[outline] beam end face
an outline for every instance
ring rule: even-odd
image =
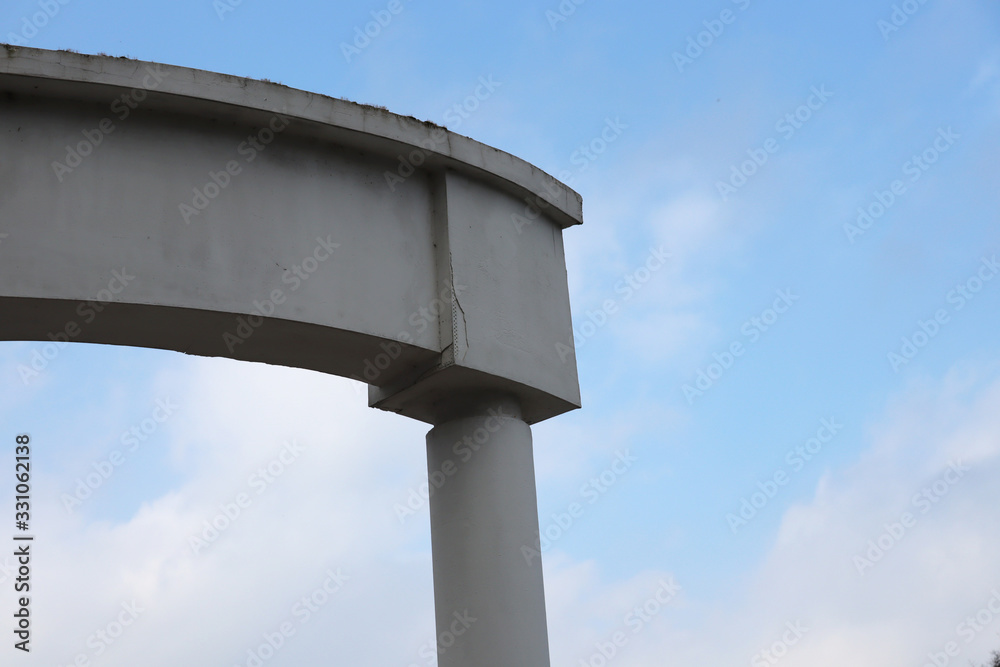
[[[517,397],[523,406],[525,419],[530,425],[581,406],[562,232],[543,207],[530,199],[521,200],[457,173],[447,171],[437,184],[436,206],[438,281],[452,302],[444,307],[440,321],[440,338],[443,351],[438,363],[406,382],[371,389],[370,405],[436,424],[449,401],[467,392],[505,392]]]

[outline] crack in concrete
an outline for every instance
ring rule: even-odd
[[[452,292],[454,301],[458,308],[458,309],[462,316],[463,326],[463,333],[465,340],[465,345],[462,354],[462,360],[464,361],[466,355],[469,348],[466,313],[465,315],[464,309],[461,305],[454,287],[454,279],[452,282],[453,287]]]

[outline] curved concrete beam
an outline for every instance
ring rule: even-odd
[[[525,423],[534,423],[580,406],[561,230],[582,221],[581,196],[524,161],[434,125],[374,108],[259,81],[130,60],[7,46],[0,49],[0,231],[5,233],[0,264],[0,339],[76,341],[150,347],[306,368],[368,381],[370,404],[434,424],[466,416],[477,395],[502,394],[517,400]]]

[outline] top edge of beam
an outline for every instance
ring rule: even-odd
[[[0,49],[0,79],[11,76],[99,85],[127,89],[144,87],[143,80],[150,81],[150,68],[162,75],[155,88],[158,94],[190,98],[284,115],[382,139],[408,153],[415,149],[437,157],[444,166],[505,186],[526,200],[526,209],[535,206],[543,210],[563,229],[583,222],[582,197],[571,188],[535,166],[510,154],[451,131],[435,123],[393,113],[383,108],[296,89],[280,84],[202,70],[119,57],[4,45]]]

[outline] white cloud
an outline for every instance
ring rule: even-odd
[[[400,481],[425,476],[423,425],[366,408],[347,381],[304,371],[220,360],[192,359],[160,386],[184,404],[184,410],[165,426],[185,477],[180,487],[148,502],[124,523],[86,521],[83,514],[68,515],[57,499],[70,480],[38,478],[35,522],[38,527],[35,660],[67,665],[80,652],[95,658],[86,637],[113,620],[121,603],[135,600],[146,610],[99,661],[103,665],[231,664],[287,617],[301,630],[267,665],[314,664],[333,653],[348,663],[406,664],[417,659],[419,644],[433,634],[432,595],[427,527],[418,518],[402,528],[391,507],[405,495]],[[322,584],[328,568],[341,568],[351,579],[305,627],[290,615],[293,603]],[[193,554],[188,542],[242,492],[252,500],[201,554]],[[274,459],[287,439],[298,441],[305,449],[260,494],[247,480],[258,467]],[[11,612],[9,595],[2,598],[3,614]],[[399,639],[389,644],[381,640],[388,635]]]
[[[220,360],[192,359],[153,385],[184,400],[185,411],[165,426],[185,474],[181,485],[147,502],[125,522],[90,522],[65,512],[57,499],[68,480],[52,479],[39,486],[37,571],[35,659],[64,665],[87,648],[87,636],[113,621],[123,604],[136,600],[144,611],[99,660],[104,665],[235,664],[287,619],[297,632],[267,665],[313,664],[331,657],[353,664],[420,664],[419,647],[433,637],[433,600],[426,512],[401,526],[392,508],[424,474],[423,425],[365,408],[348,381],[303,371]],[[637,631],[626,623],[628,613],[647,602],[672,574],[664,569],[609,578],[609,564],[597,561],[574,562],[556,546],[545,558],[553,664],[571,664],[588,657],[619,630],[629,639],[611,664],[633,667],[743,663],[781,639],[789,622],[809,629],[781,660],[780,665],[915,664],[955,640],[963,652],[952,664],[981,659],[999,645],[1000,615],[968,645],[955,627],[985,607],[999,584],[1000,538],[997,534],[1000,494],[994,478],[1000,469],[1000,381],[995,372],[963,368],[936,382],[917,383],[891,402],[884,417],[869,429],[871,445],[852,467],[824,475],[810,501],[787,509],[773,547],[757,572],[720,607],[699,601],[696,590],[684,590]],[[253,501],[203,554],[192,555],[188,540],[243,490]],[[287,439],[299,440],[306,449],[263,494],[255,494],[246,481],[252,472],[275,457]],[[297,600],[321,587],[328,569],[340,569],[351,578],[305,626],[290,611]],[[908,510],[918,521],[861,576],[853,560]],[[911,497],[942,478],[951,461],[971,467],[924,515]],[[549,452],[539,456],[542,483],[562,483]],[[601,451],[593,444],[570,467],[587,467]],[[580,440],[598,443],[600,433],[580,434]],[[9,597],[2,598],[0,614],[11,613]]]
[[[871,445],[855,464],[844,470],[825,474],[812,500],[787,509],[774,545],[755,574],[729,600],[729,607],[700,608],[694,595],[687,595],[683,614],[673,604],[653,631],[636,638],[614,664],[624,667],[652,667],[660,665],[748,664],[761,651],[789,637],[787,622],[808,630],[783,654],[777,665],[821,667],[843,665],[925,664],[928,653],[939,653],[953,640],[961,653],[948,664],[967,665],[969,660],[982,661],[1000,645],[1000,613],[983,613],[994,620],[979,633],[960,623],[984,610],[1000,587],[1000,533],[1000,486],[1000,380],[996,372],[956,368],[940,381],[917,383],[891,402],[884,417],[870,429]],[[643,594],[632,583],[602,583],[594,565],[567,563],[556,555],[546,564],[557,573],[548,576],[551,608],[565,614],[553,627],[568,634],[576,627],[577,638],[554,641],[566,659],[580,657],[572,649],[589,647],[602,630]],[[895,531],[905,511],[916,519],[862,576],[853,556],[868,557],[869,539],[877,542],[888,524]],[[945,472],[959,462],[970,469],[959,477]],[[913,502],[925,488],[931,494]],[[596,617],[605,623],[594,631]],[[991,603],[1000,609],[1000,597]]]

